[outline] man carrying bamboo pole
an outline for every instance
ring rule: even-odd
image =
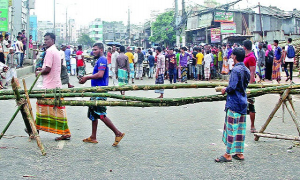
[[[55,138],[55,140],[70,140],[71,134],[68,126],[65,106],[61,106],[41,105],[37,103],[36,122],[36,126],[38,130],[42,130],[48,132],[63,135],[60,137]],[[44,37],[45,44],[47,49],[42,68],[37,68],[36,74],[42,73],[40,74],[43,76],[42,89],[49,89],[60,88],[62,87],[61,80],[61,58],[60,54],[55,45],[55,35],[52,33],[46,33]]]
[[[80,84],[84,84],[87,80],[91,80],[91,83],[92,87],[99,86],[108,86],[109,78],[109,70],[107,66],[107,60],[104,55],[104,48],[102,43],[97,43],[93,46],[93,50],[94,58],[98,60],[97,61],[94,68],[93,75],[87,76],[82,77],[79,82]],[[83,140],[83,142],[94,143],[98,143],[97,138],[96,139],[97,133],[98,119],[102,120],[108,128],[109,127],[115,134],[115,141],[112,146],[117,146],[118,144],[125,135],[125,133],[121,133],[114,125],[110,119],[105,115],[107,115],[106,111],[106,107],[102,106],[91,106],[88,110],[88,117],[92,122],[92,135],[89,137]],[[102,97],[92,97],[91,100],[106,100],[106,98]]]
[[[250,80],[250,72],[243,62],[245,57],[245,51],[241,48],[235,48],[232,53],[235,65],[231,73],[228,87],[222,89],[222,94],[227,93],[227,99],[225,107],[226,114],[224,126],[223,137],[223,141],[226,146],[226,153],[219,158],[215,159],[215,162],[231,162],[233,158],[239,160],[244,160],[243,151],[244,153],[244,145],[246,129],[247,100],[246,89]],[[232,157],[231,154],[235,154]]]

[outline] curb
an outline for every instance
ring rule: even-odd
[[[22,68],[16,69],[17,75],[18,78],[22,77],[26,75],[34,73],[34,65],[29,65],[31,66],[26,66]]]

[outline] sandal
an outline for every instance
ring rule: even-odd
[[[122,135],[118,137],[115,137],[115,141],[112,146],[115,146],[113,147],[117,146],[122,139],[125,135],[125,133],[122,133]]]
[[[96,140],[94,140],[89,137],[85,139],[83,139],[83,142],[94,143],[98,143],[98,141]]]
[[[236,154],[231,157],[237,160],[243,161],[244,159],[245,158],[241,158]]]
[[[257,133],[256,129],[255,128],[251,128],[250,132],[253,133]]]
[[[225,156],[220,156],[222,157],[215,159],[215,162],[220,162],[218,163],[227,162],[232,162],[232,160],[229,160],[224,157]]]
[[[65,136],[63,135],[60,137],[55,138],[55,141],[66,140],[70,140],[70,137],[72,136]]]

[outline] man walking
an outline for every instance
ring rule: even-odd
[[[37,129],[48,132],[63,135],[60,137],[55,138],[56,141],[61,140],[70,140],[71,135],[70,132],[67,121],[67,117],[66,110],[65,106],[59,106],[55,108],[50,105],[41,105],[37,103],[36,110],[36,125]],[[61,80],[61,59],[60,54],[55,45],[55,35],[52,33],[46,33],[44,37],[44,42],[47,49],[42,68],[38,68],[36,74],[40,74],[40,71],[43,78],[42,89],[49,89],[60,88],[62,87]],[[49,98],[52,99],[54,98]]]
[[[79,82],[80,84],[84,84],[87,80],[91,80],[91,83],[92,87],[99,86],[108,86],[109,76],[109,70],[107,66],[107,60],[104,55],[104,48],[102,43],[97,43],[93,46],[93,50],[94,58],[98,60],[97,61],[94,68],[93,75],[87,76],[82,77]],[[121,133],[114,125],[111,121],[106,115],[107,115],[106,111],[106,107],[102,106],[93,106],[88,108],[88,117],[92,122],[92,135],[89,137],[83,140],[83,142],[94,143],[98,143],[97,138],[97,133],[98,119],[102,120],[105,124],[108,127],[114,132],[115,136],[115,141],[112,146],[117,146],[121,140],[125,135],[125,133]],[[106,100],[106,98],[100,97],[92,97],[91,100]]]
[[[74,86],[70,84],[69,79],[69,77],[66,66],[65,53],[66,47],[67,46],[63,45],[61,46],[61,50],[59,51],[60,53],[62,66],[61,64],[61,79],[62,85],[67,84],[68,84],[68,88],[73,88]]]
[[[141,77],[141,80],[143,80],[143,67],[144,55],[141,51],[141,48],[138,48],[137,52],[138,58],[136,65],[136,78],[138,81]]]
[[[250,80],[250,73],[249,69],[245,66],[243,62],[245,57],[245,51],[241,48],[235,48],[232,53],[235,65],[232,70],[230,78],[228,87],[222,89],[222,94],[227,93],[227,99],[225,107],[226,116],[225,119],[223,135],[223,141],[226,146],[226,153],[219,158],[215,159],[215,162],[231,162],[233,158],[237,160],[244,160],[244,146],[246,130],[246,125],[247,103],[247,98],[246,89]],[[231,154],[235,154],[232,157]]]
[[[21,36],[17,36],[17,42],[15,44],[15,49],[16,49],[15,53],[17,54],[18,58],[18,64],[17,68],[18,68],[22,67],[23,61],[22,63],[21,55],[23,52],[23,43],[21,41]]]
[[[293,66],[295,62],[295,56],[296,52],[294,46],[291,45],[292,41],[292,38],[288,38],[288,44],[285,48],[286,50],[286,54],[283,55],[284,59],[283,61],[284,65],[284,69],[286,73],[287,78],[286,81],[290,80],[292,83],[293,75]],[[289,65],[290,75],[288,72],[287,66]]]
[[[134,66],[134,55],[133,55],[131,47],[127,47],[127,52],[125,54],[128,58],[129,63],[130,67],[130,79],[132,80],[132,84],[134,84],[134,73],[135,75]]]
[[[112,49],[111,64],[111,69],[110,69],[112,72],[112,78],[113,84],[115,87],[118,83],[117,79],[116,78],[115,67],[116,69],[116,60],[119,55],[119,54],[116,49],[116,46],[113,46]]]

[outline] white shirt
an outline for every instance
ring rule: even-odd
[[[74,58],[72,57],[70,61],[71,66],[72,65],[76,65],[76,58]]]
[[[229,70],[232,70],[233,68],[233,66],[234,62],[232,58],[231,58],[228,60]]]
[[[63,62],[63,64],[61,65],[66,66],[65,56],[65,52],[61,50],[59,51],[61,59]]]
[[[294,62],[294,58],[288,58],[286,55],[285,60],[285,62]],[[286,53],[287,55],[288,50],[288,46],[289,45],[285,46]],[[294,50],[296,54],[295,48]],[[294,48],[294,45],[293,47]]]
[[[3,42],[3,48],[4,52],[9,52],[9,48],[7,48],[7,45],[9,45],[8,41],[4,39]]]
[[[204,67],[206,68],[210,68],[210,63],[212,62],[212,58],[210,54],[206,54],[204,58]]]
[[[112,54],[111,61],[111,65],[113,69],[115,68],[116,64],[116,60],[119,55],[120,54],[116,51]]]

